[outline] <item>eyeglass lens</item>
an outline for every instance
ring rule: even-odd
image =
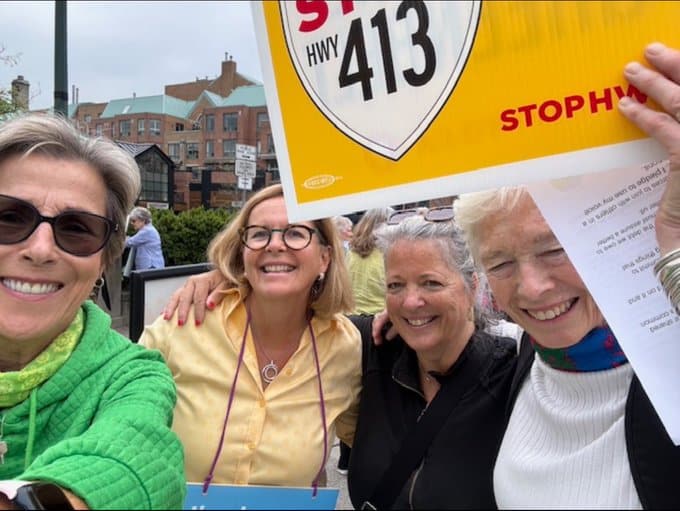
[[[310,244],[312,236],[315,230],[306,226],[291,225],[283,229],[271,229],[261,226],[249,226],[244,229],[242,233],[242,241],[249,249],[256,250],[264,249],[270,242],[274,232],[280,232],[284,243],[289,248],[295,250],[300,250],[305,248]]]
[[[101,250],[108,240],[114,228],[109,219],[90,213],[78,211],[65,211],[53,217],[43,216],[33,205],[27,202],[10,196],[0,195],[0,244],[13,244],[21,242],[29,238],[39,225],[45,221],[51,224],[55,242],[60,249],[75,256],[89,256]]]

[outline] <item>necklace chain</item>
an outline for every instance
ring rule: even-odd
[[[279,367],[273,357],[269,356],[264,349],[264,346],[259,343],[253,334],[253,341],[256,348],[263,354],[265,359],[270,361],[262,367],[261,372],[262,377],[265,382],[269,384],[278,376],[279,372]]]

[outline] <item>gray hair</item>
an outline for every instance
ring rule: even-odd
[[[351,219],[345,216],[334,216],[332,219],[338,231],[342,230],[347,229],[351,230],[353,227],[353,223]]]
[[[466,287],[473,297],[475,326],[479,329],[486,328],[492,316],[490,308],[491,301],[486,286],[478,286],[475,265],[460,228],[453,221],[437,222],[431,222],[418,215],[414,215],[405,219],[396,225],[385,225],[376,230],[377,247],[383,252],[385,261],[389,251],[398,241],[434,241],[440,246],[442,257],[451,270],[459,272]],[[473,295],[475,288],[477,292]]]
[[[460,195],[454,202],[454,213],[456,222],[463,231],[465,239],[474,257],[479,261],[480,225],[487,217],[502,212],[509,212],[516,207],[519,201],[528,194],[526,187],[522,186],[515,187],[503,187],[496,189],[470,193]]]
[[[140,172],[135,160],[112,141],[102,138],[92,138],[79,133],[70,121],[60,116],[36,113],[19,116],[0,125],[0,163],[11,157],[18,156],[28,156],[35,154],[61,160],[80,161],[92,167],[102,178],[106,186],[107,198],[106,210],[108,217],[118,225],[118,230],[114,232],[103,252],[103,263],[107,268],[123,253],[125,239],[125,224],[127,213],[133,205],[140,191]]]
[[[150,211],[146,208],[138,206],[131,211],[130,216],[131,219],[140,220],[144,222],[144,224],[150,224],[152,221],[152,215]]]

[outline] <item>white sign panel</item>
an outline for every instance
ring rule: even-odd
[[[240,177],[256,178],[256,165],[255,161],[241,160],[237,159],[235,162],[235,174]]]
[[[539,183],[530,184],[531,194],[590,291],[624,351],[674,443],[680,446],[680,342],[680,320],[653,272],[653,266],[660,254],[655,238],[654,219],[668,173],[668,161],[656,161],[645,165]]]
[[[236,160],[246,160],[254,162],[256,161],[256,148],[255,146],[240,144],[235,144],[235,156]]]
[[[252,190],[252,186],[253,182],[252,178],[239,176],[238,179],[238,188],[241,189],[248,190]]]

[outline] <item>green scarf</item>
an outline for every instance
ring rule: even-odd
[[[56,373],[60,367],[64,364],[76,347],[84,330],[84,313],[82,307],[68,328],[52,342],[33,360],[19,371],[0,372],[0,408],[12,407],[28,398],[32,390],[40,385]]]

